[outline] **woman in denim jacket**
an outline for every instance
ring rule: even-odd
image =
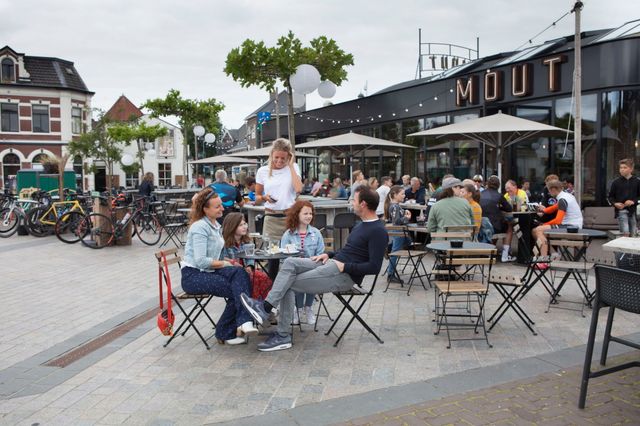
[[[283,235],[280,242],[281,248],[286,248],[287,245],[294,245],[296,249],[302,251],[303,257],[312,257],[324,253],[324,241],[320,231],[316,228],[310,225],[313,219],[314,213],[313,205],[307,201],[298,201],[288,210],[286,221],[286,230]],[[316,294],[295,292],[296,306],[293,322],[295,324],[299,324],[303,308],[306,316],[306,324],[315,324],[316,319],[312,307]]]
[[[245,334],[257,334],[258,331],[253,324],[252,317],[242,304],[239,294],[251,292],[249,276],[243,268],[235,266],[220,258],[224,243],[221,233],[221,228],[216,219],[222,216],[224,210],[220,197],[209,187],[194,196],[191,211],[191,224],[188,232],[184,258],[181,272],[182,278],[182,289],[189,294],[211,294],[215,296],[227,298],[226,307],[218,321],[215,333],[218,342],[232,345],[246,343]]]
[[[395,185],[390,189],[385,201],[384,214],[385,222],[396,226],[405,225],[409,223],[411,216],[411,212],[402,208],[399,204],[404,201],[405,195],[404,189],[400,186]],[[404,284],[395,267],[398,260],[397,256],[391,256],[387,272],[387,282],[393,282]],[[395,236],[391,242],[391,252],[403,249],[411,242],[405,237]]]

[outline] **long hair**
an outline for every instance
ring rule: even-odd
[[[190,215],[190,225],[196,222],[201,219],[205,216],[204,208],[207,207],[210,200],[219,197],[210,186],[197,193],[193,198]]]
[[[292,146],[289,140],[282,138],[278,138],[273,142],[271,152],[270,152],[268,161],[269,167],[269,172],[268,176],[271,177],[273,168],[273,155],[274,151],[282,151],[287,152],[290,156],[294,155]]]
[[[390,219],[389,214],[389,207],[391,203],[392,198],[396,196],[399,193],[404,191],[404,187],[397,185],[395,185],[390,188],[389,193],[388,193],[384,203],[384,219],[385,221]]]
[[[299,215],[301,211],[305,206],[311,208],[312,214],[315,218],[315,210],[312,203],[308,201],[302,200],[294,202],[293,206],[288,209],[285,224],[285,228],[291,232],[295,231],[298,227],[300,222],[299,219]]]
[[[222,228],[222,233],[224,241],[224,247],[230,247],[235,246],[236,241],[235,238],[235,232],[236,230],[244,220],[244,214],[237,212],[228,213],[223,222]],[[241,237],[240,243],[244,244],[252,241],[248,235],[245,235]]]
[[[152,172],[146,172],[144,175],[142,180],[145,181],[147,181],[153,183],[154,179],[154,176]]]

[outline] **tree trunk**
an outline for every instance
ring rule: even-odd
[[[183,161],[184,159],[183,166],[183,173],[185,178],[184,180],[184,184],[187,188],[191,185],[189,185],[190,180],[189,178],[190,176],[188,166],[188,141],[186,132],[183,128]]]
[[[295,122],[293,100],[291,87],[287,79],[285,85],[287,90],[288,110],[288,134],[289,132],[288,138],[294,148],[295,146]]]
[[[140,142],[138,139],[136,142],[138,153],[138,158],[140,162],[140,168],[141,174],[143,177],[145,173],[144,168],[143,162],[144,156],[144,152],[142,148],[141,147]]]
[[[62,197],[63,192],[64,188],[64,174],[66,162],[67,162],[70,156],[70,154],[66,153],[68,154],[62,154],[62,155],[58,160],[58,177],[59,191],[60,201],[64,200]]]

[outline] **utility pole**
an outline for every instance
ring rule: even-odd
[[[583,189],[582,180],[582,155],[581,132],[581,31],[580,27],[581,11],[583,7],[583,3],[579,0],[577,0],[574,5],[573,11],[575,15],[574,57],[574,78],[575,100],[574,133],[574,193],[579,206],[581,206],[582,193]]]
[[[279,105],[279,96],[278,89],[279,88],[275,87],[275,97],[274,102],[275,106],[276,122],[276,137],[275,139],[279,138],[281,134],[280,132]]]

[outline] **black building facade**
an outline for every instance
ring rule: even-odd
[[[406,174],[437,182],[445,173],[452,173],[462,179],[478,173],[488,176],[496,173],[495,152],[489,147],[464,139],[453,142],[441,142],[434,138],[406,136],[410,133],[501,112],[572,130],[574,105],[572,98],[574,59],[574,36],[568,36],[515,52],[506,52],[467,63],[435,76],[403,83],[390,87],[370,96],[296,115],[296,142],[300,143],[352,131],[414,146],[418,149],[390,150],[368,150],[357,154],[352,160],[354,169],[362,169],[367,176],[391,175],[397,177]],[[636,172],[640,171],[640,19],[614,29],[582,33],[582,127],[583,205],[606,205],[606,194],[609,184],[617,175],[617,161],[623,158],[635,158]],[[573,139],[532,138],[505,150],[502,176],[518,180],[529,179],[534,191],[541,189],[545,174],[554,173],[565,179],[573,175]],[[333,151],[317,150],[318,160],[309,164],[306,171],[307,176],[329,177],[336,175],[347,177],[349,168],[348,159]],[[273,122],[265,125],[265,137],[275,136]]]

